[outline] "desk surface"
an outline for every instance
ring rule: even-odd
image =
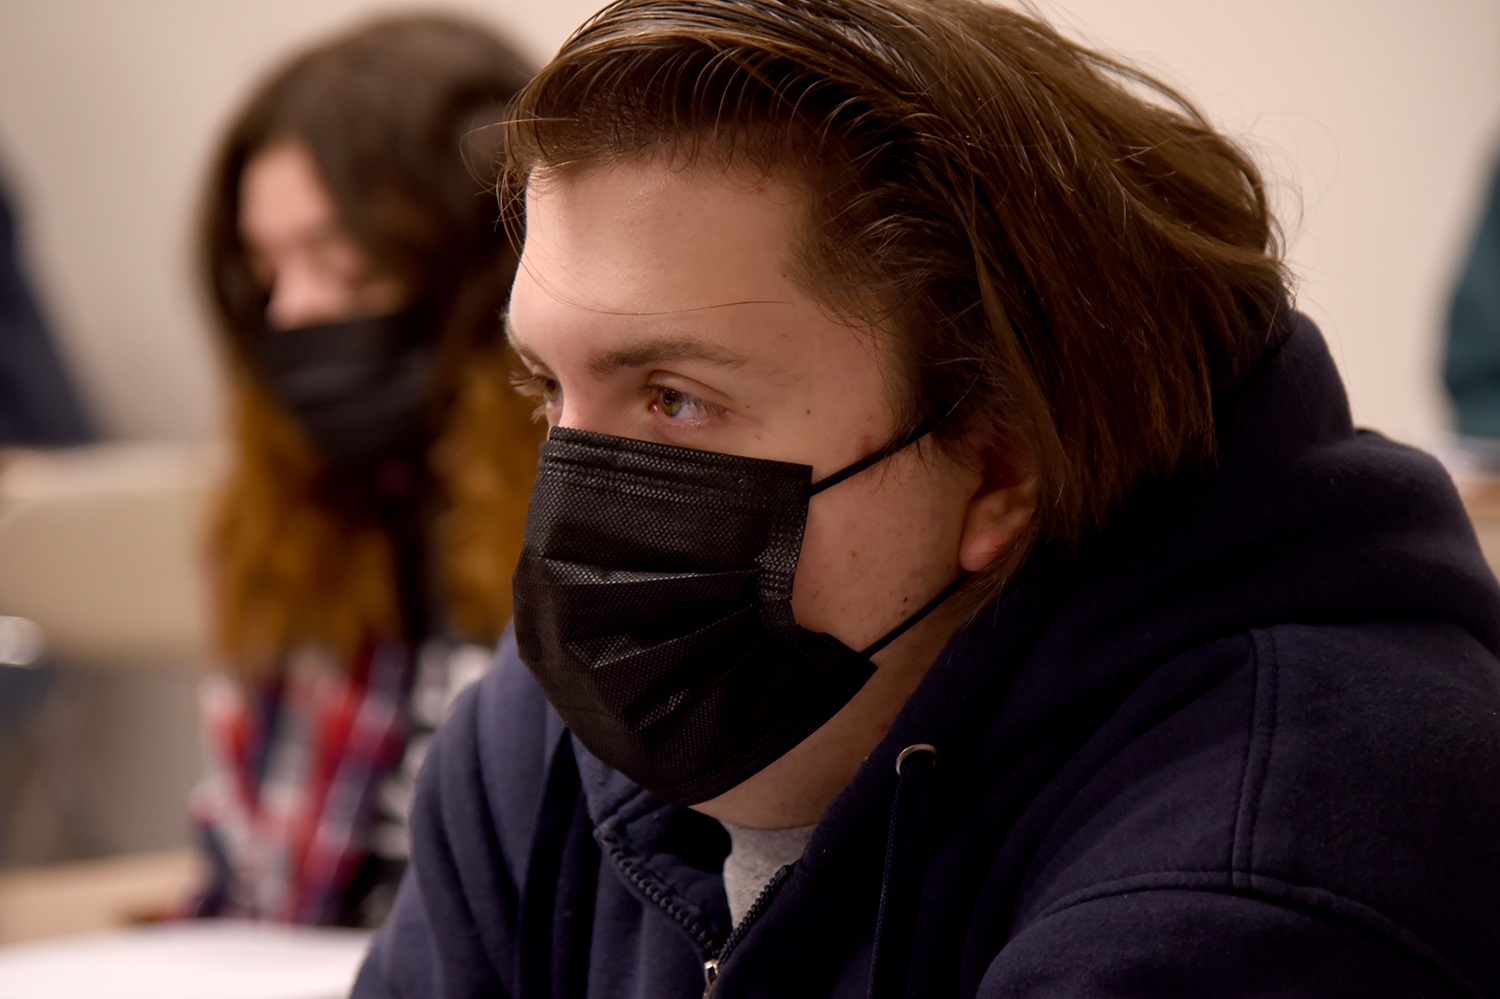
[[[283,927],[223,920],[205,920],[162,924],[104,933],[0,947],[0,999],[337,999],[348,994],[371,935],[362,931]]]
[[[155,919],[182,908],[203,879],[203,860],[196,850],[182,849],[29,867],[0,872],[0,945],[116,929]]]

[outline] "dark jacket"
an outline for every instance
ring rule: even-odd
[[[720,962],[715,997],[866,996],[875,960],[878,993],[920,996],[1500,996],[1500,595],[1446,474],[1428,457],[1352,427],[1343,391],[1320,335],[1305,320],[1221,414],[1221,459],[1143,490],[1102,532],[1075,551],[1042,550],[997,604],[949,643],[876,750],[823,818],[803,859],[781,873]],[[498,664],[443,730],[425,768],[414,826],[414,867],[359,979],[356,996],[683,997],[702,994],[705,966],[731,934],[720,870],[728,839],[712,819],[658,802],[574,744],[506,642]],[[918,742],[938,748],[922,788],[901,781],[906,804],[894,808],[897,753]],[[912,887],[874,938],[881,890],[899,898],[903,881]]]
[[[45,446],[84,443],[94,438],[93,429],[53,341],[52,332],[36,302],[22,267],[16,220],[4,188],[0,186],[0,446]]]

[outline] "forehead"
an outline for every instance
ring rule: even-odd
[[[266,147],[251,157],[245,167],[240,180],[240,227],[246,238],[255,243],[271,243],[321,232],[336,223],[336,211],[312,156],[300,142],[282,141]]]
[[[579,173],[538,172],[527,187],[527,232],[523,257],[527,275],[561,300],[600,312],[627,315],[679,313],[757,302],[783,302],[798,289],[795,277],[796,247],[807,211],[805,193],[789,183],[750,172],[701,164],[691,166],[644,158],[595,167]]]
[[[536,370],[545,369],[561,388],[563,423],[625,436],[655,434],[631,407],[639,385],[659,384],[712,402],[724,415],[690,442],[691,446],[821,465],[796,424],[817,421],[817,437],[878,447],[889,430],[892,410],[872,337],[825,307],[802,287],[795,262],[809,199],[801,189],[772,178],[704,165],[677,168],[656,160],[599,167],[580,174],[538,177],[528,188],[525,244],[509,307],[510,341]]]

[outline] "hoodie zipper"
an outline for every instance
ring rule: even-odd
[[[793,865],[787,865],[780,868],[757,897],[743,919],[735,926],[723,945],[704,965],[705,987],[702,999],[710,999],[718,977],[720,967],[769,903],[793,869]]]
[[[698,925],[683,909],[675,904],[658,888],[639,873],[635,861],[627,854],[609,837],[601,837],[599,842],[615,865],[644,896],[685,929],[700,946],[707,946],[712,939],[704,928]]]

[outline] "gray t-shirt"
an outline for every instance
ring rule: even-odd
[[[761,893],[779,869],[798,860],[804,852],[815,825],[781,829],[753,829],[736,826],[726,822],[722,824],[731,837],[732,848],[724,863],[723,874],[733,923],[740,923]]]

